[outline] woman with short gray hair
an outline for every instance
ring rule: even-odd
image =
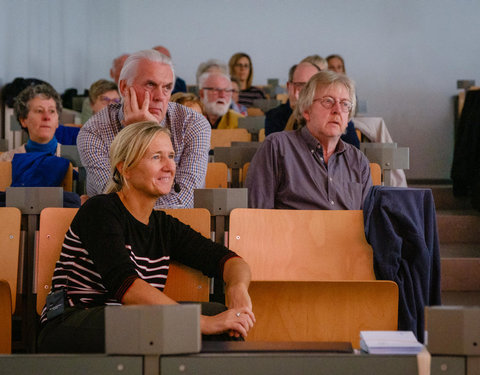
[[[60,156],[60,145],[55,137],[55,133],[59,125],[59,116],[62,110],[61,98],[52,86],[45,84],[30,86],[24,89],[15,99],[14,110],[15,115],[22,128],[28,135],[28,142],[15,149],[5,152],[0,155],[0,161],[12,161],[15,154],[22,154],[32,152],[44,152],[53,155]]]

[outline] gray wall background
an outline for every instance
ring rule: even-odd
[[[367,102],[367,115],[383,117],[394,140],[401,146],[410,146],[411,169],[406,172],[408,178],[444,179],[449,177],[453,151],[453,96],[457,94],[456,79],[474,79],[480,85],[480,0],[337,0],[333,1],[305,0],[241,0],[176,0],[0,0],[0,84],[8,83],[16,77],[34,77],[48,81],[60,92],[72,87],[82,91],[98,78],[108,78],[112,59],[118,55],[162,44],[170,49],[178,75],[193,85],[196,69],[199,63],[213,57],[227,61],[234,52],[245,51],[251,55],[254,66],[254,84],[265,85],[267,78],[279,78],[284,85],[289,67],[307,55],[317,53],[323,56],[336,52],[344,56],[348,75],[356,81],[358,98]]]

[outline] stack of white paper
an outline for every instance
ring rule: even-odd
[[[418,342],[412,331],[360,331],[360,345],[362,350],[371,354],[417,354],[425,347],[419,342]]]

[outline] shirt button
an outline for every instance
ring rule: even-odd
[[[333,180],[333,178],[331,177],[329,177],[329,181],[332,182]]]
[[[334,205],[335,204],[333,200],[331,200],[330,203],[332,205]]]

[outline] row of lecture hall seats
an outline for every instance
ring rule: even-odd
[[[361,211],[309,211],[234,209],[230,216],[229,239],[230,248],[246,259],[252,270],[252,282],[250,290],[257,322],[247,339],[253,341],[347,341],[359,348],[359,330],[395,330],[397,326],[398,302],[398,287],[393,281],[375,281],[372,259],[372,250],[366,241],[363,226],[363,216]],[[7,354],[11,351],[11,319],[17,305],[17,278],[22,272],[19,262],[20,255],[20,211],[15,208],[0,208],[0,222],[9,224],[0,228],[0,247],[2,262],[0,266],[0,319],[0,351]],[[64,234],[77,210],[65,208],[46,208],[40,214],[34,283],[36,302],[36,313],[40,313],[48,293],[55,264],[60,252]],[[209,297],[209,280],[198,272],[177,264],[172,264],[165,292],[171,297],[180,300],[206,301]],[[200,232],[206,237],[210,237],[211,214],[206,209],[179,209],[166,211]],[[344,230],[345,225],[350,228],[347,234]]]
[[[212,162],[208,164],[205,182],[205,188],[209,189],[216,188],[227,188],[230,179],[231,172],[226,164],[221,162]],[[230,147],[231,142],[240,141],[249,141],[250,134],[247,133],[245,129],[228,129],[224,130],[214,130],[212,133],[212,148],[217,147]],[[0,162],[0,191],[6,191],[4,190],[12,184],[12,162]],[[69,168],[61,185],[65,191],[73,191],[73,167],[71,163]],[[381,185],[381,167],[376,163],[370,163],[373,185]],[[239,175],[240,183],[244,183],[250,162],[246,162],[243,166]],[[217,138],[213,138],[214,134],[219,134]]]

